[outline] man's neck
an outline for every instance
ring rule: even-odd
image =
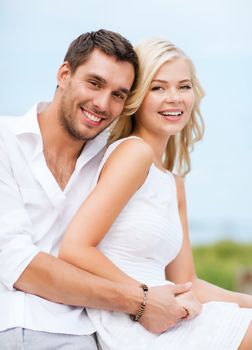
[[[48,167],[55,178],[61,189],[64,189],[72,174],[75,168],[76,162],[84,146],[85,142],[83,141],[75,140],[65,132],[62,127],[59,123],[57,117],[57,111],[52,102],[52,104],[47,107],[48,108],[38,115],[38,122],[40,127],[43,143],[43,150],[46,162]]]

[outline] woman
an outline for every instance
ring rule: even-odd
[[[152,40],[142,44],[137,48],[140,64],[140,70],[136,90],[130,98],[125,113],[114,127],[111,136],[111,143],[100,166],[93,190],[88,198],[80,208],[68,228],[62,244],[59,257],[67,261],[102,277],[127,284],[145,283],[149,286],[192,281],[192,292],[179,295],[177,299],[187,311],[187,316],[174,327],[159,335],[150,334],[137,322],[148,305],[148,287],[143,285],[144,299],[138,313],[131,318],[124,314],[99,310],[88,310],[89,315],[97,330],[99,343],[102,349],[116,350],[121,349],[139,350],[144,349],[215,349],[249,349],[249,344],[252,340],[251,322],[252,318],[252,296],[227,291],[198,279],[195,272],[188,232],[184,186],[182,177],[173,175],[172,171],[184,176],[190,169],[189,151],[195,142],[202,138],[204,127],[199,108],[200,101],[203,96],[203,91],[196,77],[192,62],[182,51],[169,42],[160,40]]]

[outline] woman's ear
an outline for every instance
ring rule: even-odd
[[[71,68],[68,62],[65,61],[60,67],[57,74],[57,84],[59,88],[64,89],[65,87],[68,83],[71,77]]]

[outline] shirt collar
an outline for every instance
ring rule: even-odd
[[[87,141],[78,159],[75,167],[76,171],[80,170],[83,166],[85,164],[103,149],[107,144],[109,134],[107,129],[106,129],[93,139],[88,141]]]
[[[37,135],[41,137],[40,126],[39,128],[38,118],[38,114],[48,106],[49,102],[41,102],[32,106],[32,108],[21,118],[17,122],[14,127],[14,134],[17,135],[28,134],[32,134]]]

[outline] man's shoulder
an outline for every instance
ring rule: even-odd
[[[22,116],[0,116],[0,141],[1,145],[6,144],[6,140],[9,140],[8,143],[12,140],[15,134],[15,127],[18,121],[22,119]]]
[[[23,117],[21,116],[8,116],[0,115],[0,128],[2,129],[6,127],[6,128],[10,127],[10,128],[15,125],[16,121],[21,119]]]

